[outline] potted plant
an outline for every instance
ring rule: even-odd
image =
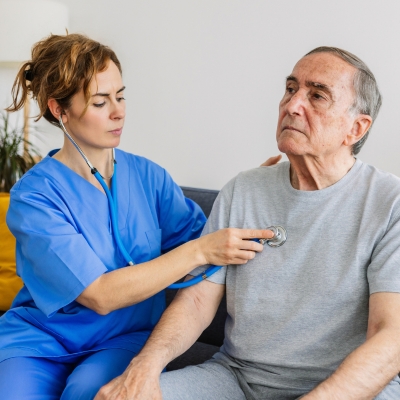
[[[20,288],[22,287],[22,282],[16,274],[15,267],[15,238],[13,237],[6,224],[6,214],[8,209],[10,197],[9,193],[12,187],[21,176],[33,166],[40,157],[36,147],[34,146],[24,138],[23,129],[11,128],[9,114],[0,110],[0,310],[5,312],[10,306],[11,302]]]

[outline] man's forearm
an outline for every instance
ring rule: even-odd
[[[383,329],[350,354],[333,374],[302,399],[307,400],[367,400],[374,399],[400,370],[400,334],[397,330]]]
[[[185,299],[178,299],[168,307],[153,332],[139,356],[151,361],[152,365],[157,366],[160,373],[165,366],[172,360],[177,357],[189,348],[196,340],[204,328],[199,317],[190,302]]]
[[[164,313],[147,342],[145,346],[136,358],[147,361],[145,362],[161,372],[168,363],[188,349],[197,339],[205,328],[210,324],[223,295],[225,286],[204,281],[196,286],[182,290],[177,294],[174,300]],[[212,294],[210,297],[210,286]]]

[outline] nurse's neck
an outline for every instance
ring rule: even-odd
[[[74,146],[69,141],[65,141],[63,146],[57,153],[53,155],[53,159],[57,160],[65,165],[73,171],[92,184],[101,191],[104,192],[104,191],[100,184],[91,172],[89,167],[82,156]],[[81,147],[84,153],[91,163],[99,172],[104,178],[105,183],[110,187],[111,179],[114,167],[113,162],[113,153],[111,149],[85,148]]]

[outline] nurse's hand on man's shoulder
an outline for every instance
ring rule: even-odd
[[[268,158],[264,163],[263,163],[259,166],[267,166],[265,167],[271,166],[276,164],[281,160],[282,156],[283,155],[279,155]]]
[[[256,252],[261,252],[263,249],[263,245],[250,239],[272,238],[274,235],[272,231],[264,229],[249,229],[225,228],[203,236],[197,239],[200,259],[200,265],[205,265],[207,264],[221,266],[219,265],[244,264],[255,257]]]
[[[127,368],[124,373],[111,381],[107,385],[103,386],[97,394],[94,400],[162,400],[162,394],[159,383],[160,377],[160,372],[144,363],[145,365],[140,361],[140,357],[135,357]]]

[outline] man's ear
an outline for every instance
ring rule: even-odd
[[[372,124],[372,120],[371,116],[365,114],[361,114],[354,120],[353,126],[351,130],[344,140],[343,144],[347,146],[351,146],[361,140],[363,136],[367,133]]]
[[[55,117],[58,121],[61,114],[62,116],[64,124],[66,121],[67,123],[67,118],[62,107],[58,104],[57,100],[53,98],[50,98],[47,104],[50,111],[54,117]]]

